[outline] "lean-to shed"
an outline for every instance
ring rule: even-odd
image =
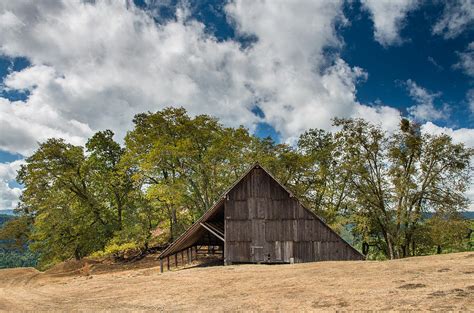
[[[293,263],[332,260],[361,260],[365,257],[345,241],[316,215],[303,206],[290,192],[259,164],[255,164],[233,185],[222,196],[207,212],[165,250],[160,254],[160,259],[168,258],[172,255],[187,250],[193,252],[189,248],[204,246],[219,246],[223,251],[224,264],[239,263]]]

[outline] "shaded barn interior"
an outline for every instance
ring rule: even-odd
[[[294,263],[331,260],[361,260],[365,257],[345,241],[316,215],[304,207],[293,195],[259,164],[255,164],[230,188],[224,194],[220,200],[159,256],[162,262],[166,257],[169,267],[169,258],[174,254],[186,252],[189,262],[193,257],[193,252],[196,258],[200,251],[212,249],[222,254],[224,264],[241,263]]]

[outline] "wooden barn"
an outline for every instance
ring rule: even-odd
[[[260,164],[254,164],[240,179],[236,181],[210,209],[185,232],[166,249],[160,254],[161,270],[163,266],[163,260],[167,259],[169,268],[171,259],[178,265],[178,254],[181,253],[181,261],[185,257],[191,261],[203,247],[221,252],[224,264],[241,263],[294,263],[331,260],[363,260],[365,257],[345,241],[316,215],[303,206],[294,196],[267,171]]]

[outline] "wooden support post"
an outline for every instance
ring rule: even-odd
[[[199,247],[195,246],[195,258],[197,261],[198,257],[198,248]]]
[[[181,251],[181,261],[183,267],[185,265],[184,258],[184,251]]]
[[[188,247],[187,252],[188,265],[189,264],[191,264],[192,260],[191,261],[190,250]]]
[[[170,268],[170,264],[169,255],[167,258],[167,269],[169,272]]]
[[[163,273],[163,259],[160,258],[160,273]]]
[[[207,246],[207,254],[210,255],[210,243],[211,241],[210,234],[211,233],[207,232],[208,245]]]
[[[229,264],[230,262],[228,254],[227,243],[226,245],[225,241],[222,247],[222,258],[224,265],[231,265]]]
[[[178,267],[178,258],[177,254],[174,255],[175,259],[175,267]]]

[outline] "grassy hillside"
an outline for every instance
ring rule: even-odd
[[[77,270],[76,263],[66,263],[44,273],[31,269],[14,269],[0,270],[0,311],[88,311],[95,312],[99,310],[116,311],[287,311],[291,312],[302,311],[368,310],[417,311],[435,310],[442,311],[470,311],[474,306],[474,252],[460,253],[410,258],[390,261],[355,261],[321,262],[287,265],[244,265],[182,268],[160,274],[158,267],[104,271],[98,272],[94,271],[95,264],[87,263],[80,264],[81,268]],[[156,259],[150,266],[158,266]]]

